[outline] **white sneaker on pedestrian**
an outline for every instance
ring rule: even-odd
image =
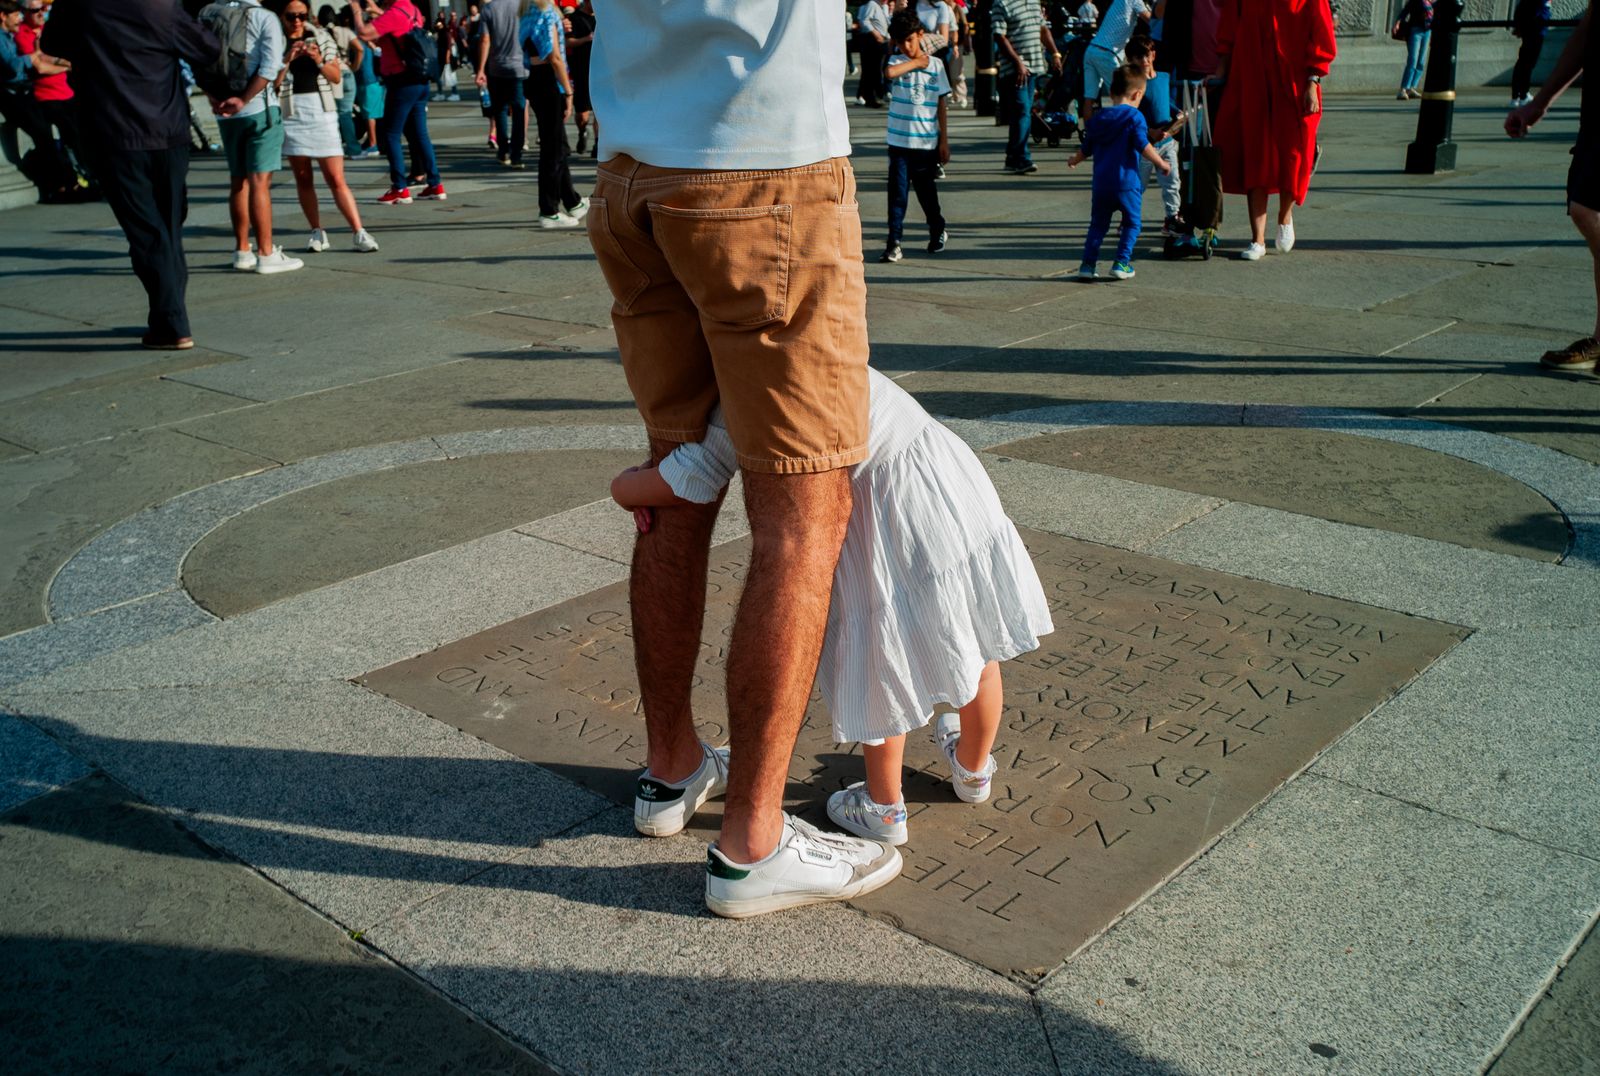
[[[693,816],[707,800],[723,795],[726,791],[729,753],[726,747],[717,748],[701,744],[704,757],[699,768],[683,781],[669,784],[655,779],[647,769],[638,779],[634,807],[635,828],[641,834],[654,837],[672,836],[682,831]]]
[[[580,221],[565,213],[559,213],[552,215],[540,215],[538,225],[542,229],[573,229],[580,226]]]
[[[569,209],[564,210],[565,213],[576,221],[581,221],[586,217],[590,210],[590,204],[588,198],[581,198],[579,204]]]
[[[967,803],[983,803],[990,797],[992,781],[997,765],[992,755],[987,758],[984,767],[979,771],[969,771],[957,760],[956,753],[960,738],[959,714],[944,713],[939,715],[935,725],[934,738],[944,754],[952,772],[951,785],[958,798]]]
[[[238,271],[254,271],[257,264],[257,255],[251,250],[236,250],[233,255],[232,268]]]
[[[831,820],[842,828],[863,838],[895,846],[904,845],[908,839],[907,826],[907,813],[903,799],[893,804],[879,804],[873,800],[863,782],[858,782],[845,789],[831,794],[827,802],[827,814]]]
[[[778,845],[770,855],[754,863],[739,863],[727,858],[715,844],[708,847],[706,887],[706,905],[713,913],[730,918],[742,918],[810,904],[851,899],[885,886],[900,874],[903,860],[897,848],[876,842],[824,832],[802,820],[785,815],[783,832]]]
[[[378,244],[369,233],[363,229],[357,231],[353,237],[353,249],[357,252],[367,253],[376,252],[380,249]]]
[[[302,260],[290,257],[285,254],[280,246],[275,246],[271,252],[257,257],[255,268],[256,273],[266,275],[287,272],[302,269],[304,264]]]
[[[310,234],[306,249],[312,253],[320,253],[326,251],[331,245],[326,231],[322,229],[314,229]]]
[[[1242,250],[1238,256],[1240,260],[1251,261],[1258,261],[1265,255],[1265,245],[1261,243],[1250,243]]]
[[[1278,225],[1275,240],[1275,248],[1280,253],[1289,253],[1295,245],[1295,233],[1292,221],[1290,223]]]

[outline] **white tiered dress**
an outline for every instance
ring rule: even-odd
[[[937,708],[960,707],[975,697],[981,671],[989,661],[1002,661],[1033,650],[1054,629],[1044,591],[1025,547],[975,453],[892,381],[872,370],[868,458],[853,468],[853,508],[834,581],[827,631],[818,672],[818,687],[831,712],[834,740],[873,743],[926,725]],[[660,474],[678,496],[699,503],[712,502],[737,470],[736,454],[718,408],[703,442],[681,445],[660,464]]]

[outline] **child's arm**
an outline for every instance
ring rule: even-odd
[[[939,96],[938,107],[938,122],[939,132],[937,152],[940,165],[947,165],[951,158],[948,136],[948,118],[947,114],[948,94]]]
[[[1141,155],[1155,166],[1163,175],[1170,174],[1170,165],[1153,146],[1147,142],[1141,151]]]
[[[887,79],[893,79],[911,71],[925,69],[929,66],[929,56],[925,53],[915,60],[908,59],[902,63],[889,65],[885,68]]]
[[[1069,168],[1075,168],[1089,157],[1081,146],[1068,160],[1067,163]]]
[[[617,504],[626,509],[634,509],[644,507],[668,507],[691,503],[676,495],[661,474],[656,464],[652,462],[629,468],[618,474],[611,483],[611,495]]]

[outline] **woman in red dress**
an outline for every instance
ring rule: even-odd
[[[1223,0],[1217,36],[1218,77],[1226,82],[1215,126],[1215,144],[1219,147],[1224,191],[1247,196],[1253,241],[1240,256],[1253,262],[1264,254],[1268,195],[1279,194],[1277,249],[1286,254],[1294,244],[1292,209],[1306,199],[1315,152],[1322,100],[1321,83],[1337,53],[1329,0]]]

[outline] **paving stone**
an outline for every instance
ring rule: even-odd
[[[1027,983],[1088,942],[1331,742],[1458,641],[1458,629],[1024,529],[1058,627],[1039,649],[1005,664],[1007,708],[994,753],[998,766],[992,800],[975,809],[951,800],[947,765],[925,732],[909,738],[905,797],[912,821],[904,874],[888,888],[852,902],[937,945]],[[360,683],[632,807],[647,740],[632,649],[627,584],[620,583],[360,677]],[[720,547],[712,556],[695,713],[706,743],[727,742],[726,653],[749,546]],[[789,767],[788,807],[821,821],[826,794],[861,778],[854,747],[836,744],[824,705],[810,709]],[[709,810],[692,827],[713,832],[718,821]]]
[[[1600,751],[1600,728],[1594,720],[1593,665],[1582,654],[1600,655],[1600,649],[1570,630],[1523,628],[1479,631],[1320,758],[1313,769],[1319,774],[1600,861],[1600,799],[1593,780],[1592,761]]]
[[[1600,1070],[1600,944],[1592,927],[1589,935],[1489,1071],[1490,1076],[1543,1076],[1550,1073],[1590,1074]]]
[[[328,482],[273,501],[231,519],[205,537],[184,559],[183,585],[204,609],[226,619],[291,596],[511,528],[528,520],[589,503],[604,494],[616,473],[639,462],[635,452],[564,451],[486,455],[419,463]],[[338,529],[329,531],[329,519],[339,519]],[[298,555],[284,558],[281,551],[293,549]]]
[[[1125,549],[1139,549],[1224,503],[1220,500],[1166,488],[1012,458],[1008,446],[1002,445],[981,457],[1008,514],[1017,524]]]
[[[1452,422],[1553,448],[1593,463],[1600,463],[1600,379],[1555,375],[1542,372],[1526,362],[1515,373],[1489,374],[1457,387],[1417,410],[1419,416],[1435,421]]]
[[[1202,304],[1194,304],[1182,291],[1158,292],[1145,289],[1121,303],[1102,306],[1081,313],[1082,320],[1139,329],[1162,327],[1200,335],[1322,349],[1331,353],[1344,352],[1368,355],[1381,355],[1452,323],[1441,319],[1378,315],[1251,298],[1211,296]]]
[[[1049,303],[1016,311],[984,311],[969,306],[877,296],[869,292],[868,319],[872,364],[879,370],[901,372],[942,365],[1042,336],[1074,321],[1073,313],[1059,305]]]
[[[230,357],[199,347],[187,352],[153,353],[138,346],[138,328],[107,328],[75,320],[0,305],[5,309],[6,328],[0,332],[0,350],[5,353],[0,362],[0,401],[12,401],[37,394],[70,391],[230,361]]]
[[[1130,1072],[1082,1031],[1087,1022],[1119,1034],[1131,1048],[1185,1072],[1360,1073],[1478,1071],[1597,908],[1600,864],[1317,777],[1294,781],[1216,846],[1045,984],[1038,997],[1056,1054],[1087,1072]]]
[[[0,812],[4,812],[69,784],[89,774],[91,768],[33,725],[7,714],[0,714]]]
[[[129,518],[102,532],[72,556],[50,583],[50,610],[57,619],[73,617],[177,588],[183,558],[210,531],[229,518],[271,500],[330,480],[444,456],[431,438],[333,453],[287,466],[277,467],[195,489]]]
[[[230,411],[250,404],[248,400],[163,379],[153,378],[57,395],[45,399],[31,398],[0,405],[0,436],[36,451],[46,451],[140,429],[162,426],[197,415]]]
[[[1544,351],[1564,346],[1572,341],[1571,334],[1549,329],[1537,329],[1521,326],[1502,326],[1455,323],[1438,332],[1427,335],[1396,348],[1391,354],[1394,359],[1412,362],[1419,360],[1435,360],[1456,365],[1481,365],[1490,370],[1502,370],[1507,373],[1530,372]]]
[[[1049,465],[1184,490],[1222,500],[1243,502],[1552,562],[1566,552],[1569,538],[1566,520],[1545,498],[1518,482],[1486,468],[1420,448],[1321,430],[1227,426],[1167,425],[1069,431],[995,447],[995,452]]]
[[[1224,506],[1153,543],[1147,551],[1160,556],[1398,610],[1475,627],[1593,626],[1600,623],[1600,573],[1437,543],[1427,539],[1352,526],[1234,502]]]
[[[1592,283],[1573,273],[1541,274],[1540,286],[1534,290],[1521,285],[1528,271],[1506,266],[1487,266],[1474,269],[1456,278],[1434,284],[1381,306],[1378,312],[1424,316],[1440,316],[1466,320],[1530,326],[1544,329],[1567,328],[1578,337],[1593,326],[1594,298]]]
[[[203,839],[245,861],[348,929],[362,930],[445,887],[521,855],[542,839],[595,815],[604,805],[596,797],[540,769],[345,682],[312,684],[249,684],[35,697],[9,706],[156,806],[175,812]]]
[[[181,425],[186,432],[287,462],[346,448],[426,435],[501,429],[521,425],[571,425],[635,420],[636,411],[619,366],[553,352],[506,352],[503,361],[457,361],[269,404],[210,420],[204,419]]]
[[[452,458],[491,452],[525,452],[558,449],[619,450],[648,453],[648,438],[643,426],[637,424],[619,425],[587,425],[567,427],[535,426],[438,435],[434,439]]]
[[[1450,390],[1473,375],[1422,363],[1410,368],[1385,359],[1186,334],[1176,331],[1146,330],[1131,338],[1127,328],[1086,323],[1028,342],[958,361],[939,369],[908,374],[900,383],[934,413],[962,417],[983,417],[1066,403],[1180,400],[1215,402],[1266,402],[1299,403],[1312,398],[1327,406],[1370,408],[1415,407]]]
[[[94,615],[45,624],[0,638],[0,687],[14,685],[120,649],[164,637],[186,629],[211,622],[215,619],[179,590],[172,589],[107,609]]]
[[[1457,260],[1476,263],[1516,263],[1540,246],[1584,246],[1569,222],[1553,214],[1546,219],[1507,220],[1488,213],[1477,214],[1471,228],[1440,229],[1438,216],[1421,213],[1382,213],[1362,208],[1359,202],[1318,214],[1313,221],[1303,221],[1297,212],[1297,251],[1320,253],[1327,250],[1378,252],[1391,256]],[[1461,195],[1446,183],[1430,187],[1441,212],[1448,212],[1452,201]]]
[[[571,833],[545,840],[535,851],[374,928],[368,935],[374,945],[543,1054],[576,1071],[685,1073],[756,1067],[764,1072],[989,1070],[1025,1073],[1054,1072],[1050,1051],[1026,991],[847,908],[821,907],[745,921],[714,920],[702,907],[704,845],[692,839],[644,840],[633,834],[629,814],[615,809]],[[580,998],[605,1020],[574,1019],[564,999]],[[895,1013],[893,1033],[864,1012]]]
[[[509,530],[328,586],[240,616],[96,658],[18,685],[13,692],[102,690],[129,687],[227,683],[241,681],[303,682],[354,676],[372,668],[422,652],[523,613],[548,606],[616,581],[625,573],[623,566]]]
[[[395,1074],[453,1070],[530,1076],[548,1069],[243,866],[224,858],[105,779],[89,779],[0,818],[3,952],[0,974],[11,1017],[0,1030],[0,1043],[12,1072],[158,1071],[167,1073],[333,1071]]]
[[[165,430],[135,433],[8,462],[0,467],[0,635],[44,623],[44,591],[56,569],[91,536],[106,525],[195,486],[261,469],[269,462],[253,455]]]

